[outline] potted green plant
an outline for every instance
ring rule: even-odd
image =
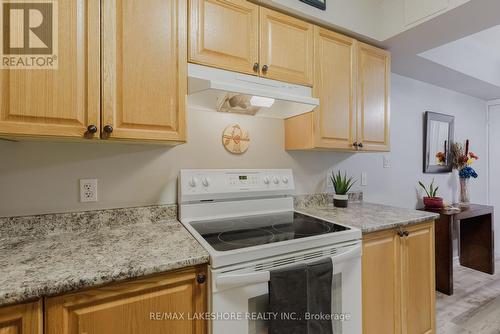
[[[345,172],[343,176],[340,171],[336,172],[338,173],[332,172],[331,177],[330,176],[335,192],[333,199],[333,203],[335,207],[339,207],[344,208],[348,206],[348,192],[356,182],[352,177],[348,178]]]
[[[420,186],[425,192],[427,196],[423,196],[423,202],[425,207],[431,209],[438,209],[443,207],[443,198],[439,197],[437,197],[437,192],[439,188],[439,186],[435,187],[434,184],[434,178],[428,188],[424,185],[422,181],[417,182]]]

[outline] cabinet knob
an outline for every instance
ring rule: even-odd
[[[398,236],[400,237],[404,237],[405,235],[403,231],[398,231]]]
[[[411,234],[407,231],[404,231],[403,234],[406,238],[407,237]]]
[[[113,132],[113,127],[110,125],[106,125],[106,127],[105,125],[103,129],[104,131],[104,132],[109,134]]]
[[[358,143],[358,145],[356,145],[360,148],[363,148],[363,144],[362,143]]]
[[[354,147],[357,147],[358,145],[357,141],[356,143],[355,141],[353,144]]]
[[[269,66],[268,65],[264,65],[262,68],[262,72],[266,73],[269,69]]]
[[[206,282],[206,275],[202,273],[200,274],[198,274],[196,279],[199,284],[202,284]]]
[[[259,70],[259,63],[254,63],[253,67],[253,71],[256,72],[260,71]]]
[[[89,125],[87,128],[87,132],[90,134],[95,134],[98,130],[96,126],[94,125]]]

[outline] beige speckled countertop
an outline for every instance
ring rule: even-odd
[[[176,206],[171,206],[108,210],[65,214],[10,218],[0,218],[0,305],[12,304],[113,282],[205,263],[209,260],[208,254],[202,247],[176,219]]]
[[[348,208],[335,208],[328,199],[325,200],[316,198],[312,200],[306,200],[296,201],[296,210],[320,218],[331,220],[338,223],[358,228],[364,233],[369,233],[377,231],[411,225],[433,220],[439,217],[439,214],[415,210],[364,202],[350,202]]]

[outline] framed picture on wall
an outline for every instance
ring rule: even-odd
[[[325,10],[326,8],[326,0],[300,0],[300,1],[315,7],[321,9],[321,10]]]

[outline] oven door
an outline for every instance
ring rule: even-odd
[[[211,329],[211,334],[225,334],[230,333],[247,334],[268,334],[268,323],[272,317],[267,313],[269,301],[268,292],[268,284],[271,270],[301,263],[313,262],[326,257],[331,257],[333,262],[332,303],[332,313],[335,318],[332,322],[335,334],[358,334],[362,332],[361,279],[361,243],[357,241],[329,247],[309,250],[266,259],[250,263],[215,270],[211,270],[212,283],[211,290],[211,310],[213,318]]]

